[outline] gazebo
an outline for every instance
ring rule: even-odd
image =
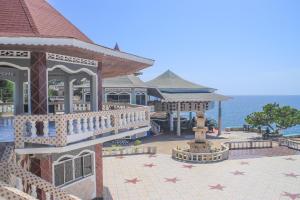
[[[154,79],[146,82],[149,86],[148,90],[148,94],[158,98],[150,103],[154,105],[156,111],[160,111],[167,112],[169,115],[170,130],[173,131],[174,117],[174,112],[177,112],[177,119],[180,119],[181,112],[205,112],[205,111],[213,108],[216,102],[218,102],[218,135],[222,134],[221,133],[221,102],[230,99],[230,97],[222,95],[215,93],[216,89],[193,83],[182,78],[171,71],[167,69],[167,71],[160,75]],[[177,135],[180,136],[181,134],[181,125],[180,120],[177,120]]]

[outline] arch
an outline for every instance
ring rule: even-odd
[[[89,69],[85,68],[81,68],[77,70],[73,70],[69,68],[64,65],[56,65],[52,67],[47,69],[47,71],[52,71],[56,69],[60,69],[68,73],[73,74],[81,72],[84,72],[90,75],[94,76],[98,75]]]
[[[28,112],[30,115],[31,111],[31,94],[30,96],[31,92],[31,80],[30,76],[31,78],[30,68],[28,67],[23,67],[19,65],[9,62],[0,62],[0,66],[6,66],[18,69],[20,70],[27,71],[27,75],[28,89],[27,93],[28,101],[27,99],[28,103]],[[16,85],[16,82],[15,83]]]

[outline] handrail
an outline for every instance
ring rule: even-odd
[[[103,155],[104,156],[108,156],[125,155],[144,154],[154,154],[157,152],[157,148],[153,146],[128,146],[124,147],[107,147],[102,149]]]
[[[15,163],[15,160],[11,160],[14,154],[14,150],[12,146],[7,146],[3,155],[1,159],[0,166],[0,180],[9,185],[18,189],[20,195],[24,192],[30,193],[28,194],[32,196],[32,198],[25,198],[27,196],[23,196],[25,200],[26,199],[37,199],[37,188],[44,192],[45,197],[46,195],[46,200],[49,200],[53,198],[56,199],[75,200],[79,200],[79,198],[69,194],[61,189],[56,187],[50,183],[32,173],[27,171]],[[8,195],[18,191],[8,191]]]
[[[148,107],[144,106],[140,106],[140,107],[110,110],[95,112],[89,112],[66,114],[57,115],[53,114],[43,115],[19,115],[15,117],[15,142],[16,148],[24,148],[24,143],[45,144],[59,146],[65,146],[70,143],[97,136],[102,135],[105,133],[113,132],[116,134],[123,130],[132,128],[135,129],[141,127],[150,126],[150,111]]]
[[[285,146],[292,149],[299,150],[300,150],[300,141],[295,141],[291,139],[284,138],[280,138],[279,141],[279,145],[281,146]]]
[[[268,140],[260,140],[256,141],[236,141],[226,142],[223,144],[227,145],[230,150],[243,149],[247,149],[264,148],[272,148],[273,146],[273,145],[272,141]]]
[[[216,162],[228,159],[229,155],[229,148],[225,145],[222,144],[222,148],[221,151],[212,152],[208,153],[194,153],[187,151],[190,149],[186,148],[180,149],[181,148],[176,148],[172,149],[172,156],[174,159],[183,161],[188,162],[203,163],[207,163]]]

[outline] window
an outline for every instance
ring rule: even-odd
[[[93,174],[93,156],[94,154],[84,152],[86,153],[80,154],[80,155],[73,158],[65,158],[61,159],[58,163],[54,165],[54,172],[55,186],[61,186],[79,179],[89,176]]]
[[[146,103],[146,98],[145,94],[137,94],[136,97],[136,104],[139,105],[145,105]]]
[[[111,93],[107,94],[107,102],[120,103],[130,103],[130,94],[126,93],[122,93],[118,94],[114,93]]]

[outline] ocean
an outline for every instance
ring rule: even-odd
[[[245,122],[244,121],[245,117],[249,114],[256,111],[261,111],[263,106],[266,104],[275,102],[280,104],[280,106],[286,105],[294,107],[300,110],[300,95],[291,95],[289,96],[232,96],[233,98],[229,100],[222,103],[222,128],[231,127],[242,127]],[[283,135],[300,135],[300,125],[293,127],[283,131]],[[206,113],[206,116],[217,120],[218,112],[218,105],[216,104],[214,108]]]

